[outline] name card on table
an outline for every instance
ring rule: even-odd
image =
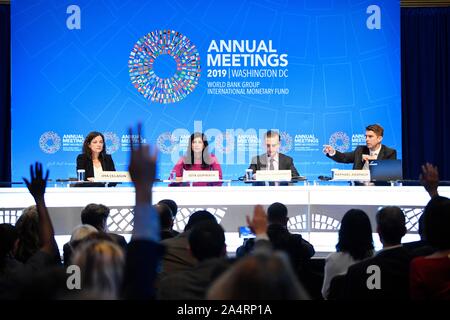
[[[129,172],[125,171],[104,171],[99,174],[95,176],[95,182],[132,182]]]
[[[256,181],[291,181],[292,179],[292,174],[291,170],[257,170],[256,173]]]
[[[183,182],[210,182],[219,181],[219,171],[212,171],[192,170],[187,170],[183,171]]]
[[[341,170],[333,169],[332,172],[332,180],[339,181],[370,181],[370,171],[368,170]]]

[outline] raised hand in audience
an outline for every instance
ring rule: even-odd
[[[25,178],[23,179],[28,189],[35,200],[43,200],[49,174],[47,169],[44,179],[43,174],[42,163],[36,162],[33,169],[33,165],[30,165],[30,178],[31,182]]]
[[[268,223],[266,214],[263,207],[260,205],[256,205],[254,208],[253,215],[251,219],[249,216],[246,216],[247,223],[250,228],[252,231],[256,236],[260,235],[264,235],[267,234]]]
[[[421,173],[419,178],[422,184],[431,197],[439,196],[438,195],[438,193],[439,175],[437,167],[429,163],[424,164],[426,165],[422,165],[422,173]]]
[[[152,148],[148,145],[142,143],[142,127],[140,122],[137,127],[137,142],[133,137],[133,128],[129,129],[131,152],[129,166],[129,172],[132,180],[135,186],[136,201],[135,206],[133,237],[135,239],[144,239],[159,242],[160,230],[159,216],[152,207],[152,186],[154,182],[156,174],[156,167],[157,155],[156,148]]]
[[[155,180],[156,172],[157,153],[156,148],[152,148],[147,144],[142,144],[142,127],[139,123],[137,128],[138,138],[137,142],[133,141],[132,136],[133,136],[133,132],[132,128],[129,129],[131,152],[129,167],[129,172],[136,189],[136,204],[143,204],[147,203],[151,204],[151,192],[152,186]]]
[[[156,148],[152,148],[148,145],[142,144],[142,129],[139,123],[137,130],[138,136],[137,142],[133,140],[133,129],[129,128],[131,152],[129,167],[129,172],[132,180],[135,186],[136,198],[136,204],[134,210],[134,225],[132,237],[127,249],[126,264],[124,275],[123,297],[129,299],[150,299],[155,297],[154,285],[159,264],[165,248],[159,244],[160,236],[160,227],[159,216],[152,204],[152,186],[155,180],[157,155]]]
[[[30,180],[23,178],[24,181],[28,189],[35,200],[39,218],[39,237],[42,245],[41,250],[51,255],[55,253],[56,249],[56,244],[54,238],[54,231],[45,202],[44,196],[49,174],[49,170],[47,170],[44,178],[43,174],[42,163],[36,162],[34,166],[30,164]]]

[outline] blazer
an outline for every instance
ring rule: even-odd
[[[336,154],[333,156],[325,155],[328,157],[339,163],[353,163],[353,170],[361,170],[365,164],[362,160],[362,154],[370,154],[370,151],[367,146],[360,145],[362,146],[358,146],[355,150],[350,152],[342,153],[336,150]],[[386,146],[382,145],[379,153],[377,159],[380,160],[397,160],[397,151]]]
[[[354,300],[409,300],[409,274],[410,264],[412,257],[408,251],[402,247],[379,251],[374,257],[362,261],[349,267],[346,277],[345,286],[345,299]],[[367,279],[375,273],[367,271],[369,266],[378,266],[381,274],[379,276],[381,289],[369,289],[367,285]]]
[[[157,300],[205,300],[207,291],[210,286],[216,278],[216,273],[220,272],[220,270],[227,269],[231,263],[224,258],[214,257],[201,261],[196,265],[188,270],[171,274],[161,280],[158,286],[157,295]]]
[[[79,154],[77,157],[77,170],[82,169],[86,170],[85,179],[86,181],[88,177],[94,177],[94,171],[92,159],[90,159],[84,154]],[[115,166],[113,160],[111,156],[107,154],[105,158],[101,160],[102,169],[105,171],[116,171]]]
[[[279,153],[279,170],[291,170],[292,176],[294,178],[299,176],[299,174],[297,170],[294,165],[293,160],[292,158],[283,154]],[[258,170],[265,170],[267,167],[267,155],[266,153],[253,157],[249,168],[250,169],[252,169],[254,173]]]
[[[165,253],[162,259],[161,267],[161,271],[159,275],[159,279],[163,279],[164,277],[178,272],[192,269],[199,261],[190,253],[188,249],[189,245],[188,236],[189,238],[190,230],[180,233],[178,236],[161,241],[161,245],[165,246]]]

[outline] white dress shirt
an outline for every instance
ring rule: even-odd
[[[94,164],[93,168],[94,166],[94,178],[99,177],[100,175],[103,171],[102,166],[96,167]]]
[[[377,150],[371,151],[370,152],[370,156],[375,158],[376,160],[380,152],[382,145],[381,147],[381,143],[379,147]]]
[[[377,159],[381,149],[381,143],[378,149],[373,151],[369,149],[370,153],[369,155],[371,160],[375,160]],[[364,163],[363,170],[369,170],[369,161],[365,161]]]

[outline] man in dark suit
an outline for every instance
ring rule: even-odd
[[[189,243],[188,242],[189,235],[195,225],[203,221],[209,221],[217,223],[216,217],[206,210],[200,210],[195,212],[190,216],[183,232],[178,235],[178,236],[161,241],[161,243],[165,248],[165,252],[161,266],[161,271],[159,275],[159,279],[162,279],[168,275],[187,270],[195,266],[198,262],[196,258],[190,254],[188,247]]]
[[[397,160],[397,151],[381,144],[383,138],[384,130],[379,124],[374,124],[366,127],[366,131],[365,135],[366,139],[366,146],[358,146],[354,151],[343,153],[339,152],[329,145],[325,145],[323,151],[326,155],[328,157],[339,163],[353,163],[353,170],[369,169],[369,160]]]
[[[385,207],[376,214],[377,229],[383,249],[377,253],[374,257],[370,258],[349,267],[346,277],[345,282],[344,298],[352,300],[409,300],[409,268],[412,257],[409,251],[401,245],[401,238],[406,234],[405,219],[404,212],[398,207]]]
[[[283,154],[279,153],[280,143],[280,136],[278,132],[269,130],[266,133],[264,137],[265,139],[265,145],[267,149],[266,153],[253,157],[249,169],[252,169],[254,174],[258,170],[291,170],[292,178],[296,178],[300,175],[294,165],[292,158]]]
[[[207,220],[196,224],[189,235],[188,238],[190,253],[198,262],[196,265],[183,271],[174,273],[162,279],[158,288],[157,298],[161,300],[204,300],[208,288],[220,271],[226,269],[229,263],[226,259],[226,248],[224,230],[217,222]]]
[[[310,259],[315,253],[314,247],[299,234],[290,233],[287,226],[289,220],[287,207],[281,203],[277,202],[270,205],[267,211],[268,225],[267,232],[269,239],[275,250],[280,250],[284,252],[289,256],[292,267],[297,272],[301,271],[301,269]],[[238,248],[236,253],[237,257],[241,257],[253,251],[255,240],[253,238],[246,240],[242,247]]]
[[[100,204],[91,203],[84,208],[81,213],[81,223],[93,226],[100,232],[105,233],[118,245],[125,250],[127,247],[127,242],[123,236],[118,234],[108,232],[107,221],[108,215],[109,217],[110,210],[107,206]],[[69,241],[63,246],[64,260],[64,264],[69,266],[72,253],[72,248]]]

